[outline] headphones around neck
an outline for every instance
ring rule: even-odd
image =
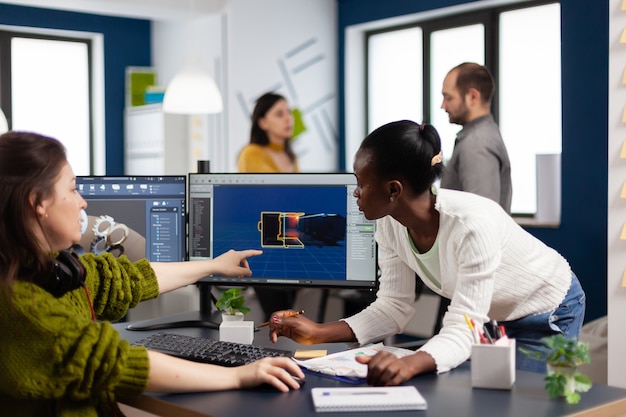
[[[62,296],[66,293],[84,285],[86,273],[83,265],[79,260],[77,255],[72,251],[60,251],[55,260],[51,269],[49,277],[40,286],[57,298]]]

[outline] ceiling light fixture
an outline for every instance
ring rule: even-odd
[[[194,19],[196,12],[196,0],[189,1],[190,18],[186,26],[190,36],[186,45],[189,49],[188,59],[167,86],[163,100],[163,112],[168,113],[198,115],[222,112],[223,106],[222,97],[213,78],[202,65],[198,53],[198,21]]]
[[[218,113],[223,110],[223,106],[222,97],[215,82],[209,73],[201,66],[198,57],[193,57],[188,60],[174,77],[168,85],[166,89],[163,101],[163,111],[167,113],[186,114],[203,114]]]

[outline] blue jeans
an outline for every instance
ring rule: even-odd
[[[583,324],[586,304],[586,296],[575,274],[572,273],[572,279],[570,287],[564,299],[558,307],[551,312],[529,316],[517,320],[498,322],[504,326],[508,337],[516,339],[516,345],[518,349],[516,353],[516,369],[542,373],[546,373],[546,363],[529,357],[525,354],[519,351],[520,346],[527,350],[539,351],[546,345],[539,339],[561,333],[568,338],[578,338]]]

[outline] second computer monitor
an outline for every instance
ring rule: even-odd
[[[353,193],[356,186],[355,176],[349,173],[297,174],[214,174],[189,174],[189,260],[211,259],[230,249],[263,249],[263,255],[248,259],[254,276],[243,278],[212,276],[203,280],[214,284],[333,287],[375,289],[377,273],[375,233],[375,223],[366,219],[358,209]]]
[[[76,181],[78,191],[89,204],[84,214],[82,238],[80,244],[85,251],[98,254],[109,252],[115,256],[126,255],[132,262],[143,258],[160,262],[183,261],[187,259],[186,206],[187,176],[79,176]]]

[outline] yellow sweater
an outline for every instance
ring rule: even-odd
[[[265,147],[257,144],[247,144],[242,150],[238,159],[238,172],[246,173],[277,173],[281,171],[268,152],[266,152]],[[294,172],[299,172],[299,168],[296,160]]]
[[[147,351],[142,347],[131,347],[127,341],[120,339],[119,334],[108,321],[93,322],[86,293],[82,287],[56,298],[38,286],[31,283],[16,281],[12,287],[13,297],[12,301],[5,295],[0,296],[0,392],[1,414],[9,416],[113,416],[111,405],[115,403],[115,395],[138,395],[147,385],[149,366]],[[86,282],[98,320],[118,320],[138,302],[158,296],[158,284],[154,272],[146,259],[132,263],[124,256],[117,258],[108,253],[98,256],[87,254],[80,258],[87,272]],[[116,410],[118,417],[123,414]]]

